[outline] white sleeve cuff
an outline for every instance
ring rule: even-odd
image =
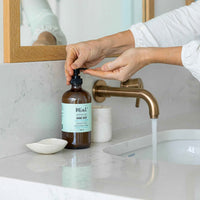
[[[196,41],[191,41],[191,42],[183,46],[181,56],[182,62],[184,67],[190,71],[194,77],[200,81],[200,40],[194,40]]]
[[[159,46],[158,43],[146,26],[144,23],[140,23],[136,24],[130,27],[130,29],[129,29],[132,33],[134,37],[135,41],[135,45],[136,49],[138,47],[157,47]]]

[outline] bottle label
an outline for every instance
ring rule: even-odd
[[[83,104],[72,104],[62,103],[62,131],[65,132],[75,132],[79,133],[86,132],[90,132],[91,130],[92,117],[90,116],[92,115],[91,110],[91,103]]]

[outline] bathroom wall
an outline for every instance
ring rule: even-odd
[[[61,109],[60,104],[62,94],[70,87],[66,87],[64,73],[64,61],[55,61],[53,62],[40,62],[12,64],[0,64],[0,153],[0,157],[4,157],[16,153],[21,153],[27,151],[24,144],[36,141],[43,138],[52,137],[60,137],[61,121]],[[179,114],[188,112],[199,111],[200,93],[200,85],[198,81],[194,79],[188,71],[182,67],[178,67],[159,64],[154,64],[143,69],[132,77],[142,77],[146,89],[152,92],[157,99],[160,107],[160,119],[164,119],[175,116]],[[106,100],[103,104],[112,106],[113,124],[113,130],[117,130],[129,126],[134,126],[149,122],[148,106],[142,100],[140,108],[135,108],[135,99],[127,98],[128,99],[114,97]],[[178,7],[183,1],[168,0],[167,3],[163,0],[156,0],[156,15],[174,7]],[[84,76],[84,88],[91,92],[92,86],[97,78]],[[110,86],[119,86],[119,82],[115,81],[107,81]],[[105,62],[111,59],[106,59]]]
[[[16,153],[23,152],[27,150],[24,145],[26,143],[32,142],[39,139],[50,137],[59,137],[61,125],[60,120],[61,116],[60,105],[62,95],[66,89],[65,86],[65,79],[63,73],[63,62],[45,62],[41,63],[8,64],[1,64],[0,67],[0,157],[8,156],[14,152]]]
[[[155,16],[158,16],[164,13],[169,11],[180,7],[185,5],[185,0],[171,0],[165,1],[167,0],[154,0],[155,2]]]
[[[142,21],[142,0],[117,0],[119,1],[113,0],[86,0],[82,1],[78,0],[60,0],[59,12],[60,10],[59,18],[60,24],[63,31],[67,37],[68,44],[85,40],[89,40],[93,39],[118,32],[128,28],[133,24],[133,21],[138,21],[138,20]],[[90,17],[94,15],[96,16],[94,18]],[[115,6],[114,10],[111,5]],[[74,24],[79,24],[75,27]],[[138,16],[135,18],[134,14]],[[68,16],[73,16],[73,20],[71,17]],[[80,14],[74,14],[78,12]]]

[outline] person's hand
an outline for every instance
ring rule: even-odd
[[[65,65],[65,74],[67,81],[67,85],[69,85],[71,80],[71,78],[73,75],[73,71],[74,69],[83,68],[87,68],[92,67],[96,65],[102,60],[105,58],[105,57],[102,50],[96,41],[90,41],[86,42],[83,42],[66,46],[66,51],[67,55]]]
[[[56,39],[50,32],[44,31],[46,32],[43,32],[39,35],[37,39],[32,45],[33,46],[41,46],[52,45],[56,45],[57,43]]]
[[[127,50],[121,55],[118,58],[111,62],[104,64],[102,67],[94,69],[88,69],[83,72],[90,75],[99,77],[105,79],[111,79],[118,80],[122,82],[123,82],[127,80],[140,69],[149,64],[148,49],[146,48],[132,48],[128,50]]]

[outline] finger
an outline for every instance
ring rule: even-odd
[[[70,82],[68,81],[65,82],[67,83],[65,84],[70,85]]]
[[[82,67],[81,69],[80,67],[80,72],[84,73],[85,69],[86,70],[88,69],[86,67]]]
[[[73,63],[77,58],[77,57],[74,51],[73,50],[69,50],[68,49],[67,54],[65,65],[65,72],[67,72],[67,70],[72,77],[73,74],[73,70],[71,66]]]
[[[85,57],[81,56],[79,56],[76,60],[71,66],[73,69],[77,69],[83,67],[86,60]]]
[[[101,67],[103,71],[111,71],[115,69],[117,69],[121,67],[124,67],[126,64],[122,58],[119,57],[113,61],[106,63]]]
[[[91,69],[91,70],[96,71],[102,71],[101,68],[102,67],[98,67],[94,69]],[[88,74],[88,70],[89,70],[89,72],[91,71],[88,69],[84,69],[86,70],[81,71],[85,74]]]
[[[73,76],[72,72],[69,73],[67,70],[65,70],[65,77],[66,77],[66,79],[68,80],[68,79],[71,79],[71,77]],[[71,73],[71,74],[70,73]],[[72,74],[72,75],[71,75]]]
[[[118,77],[116,76],[117,74],[113,72],[106,72],[102,71],[99,67],[99,70],[98,68],[96,69],[88,69],[83,72],[86,74],[90,74],[88,75],[94,76],[105,79],[115,79]]]
[[[98,71],[102,71],[101,68],[102,67],[97,67],[90,70]],[[89,70],[90,69],[86,69],[85,71]]]
[[[66,74],[66,79],[67,85],[69,85],[71,80],[71,76],[67,71],[66,73],[65,76]]]

